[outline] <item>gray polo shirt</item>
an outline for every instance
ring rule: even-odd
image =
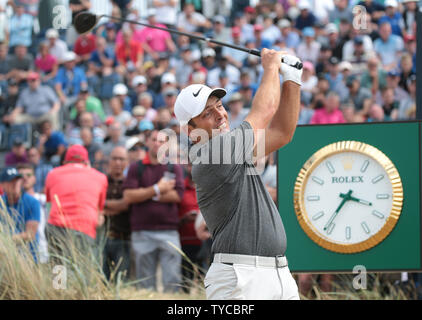
[[[45,114],[50,111],[54,104],[54,103],[58,102],[58,98],[54,91],[50,87],[41,85],[35,90],[32,90],[28,87],[23,90],[19,96],[16,106],[22,107],[25,113],[31,116],[35,117],[39,117]]]
[[[286,248],[286,237],[284,227],[278,210],[265,187],[261,177],[252,163],[254,139],[252,127],[244,120],[239,127],[227,133],[220,134],[201,146],[193,146],[190,151],[191,159],[193,164],[192,171],[193,180],[196,184],[199,207],[213,238],[212,252],[266,256],[284,255]],[[205,160],[211,162],[213,158],[222,164],[205,164]],[[220,156],[215,150],[220,150]]]

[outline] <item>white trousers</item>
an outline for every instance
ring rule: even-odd
[[[206,275],[204,281],[207,299],[212,300],[298,300],[300,299],[297,285],[289,270],[288,265],[282,268],[254,266],[250,265],[236,264],[230,265],[222,263],[212,263]]]

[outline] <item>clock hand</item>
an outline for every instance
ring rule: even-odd
[[[365,205],[372,206],[372,203],[368,201],[357,198],[356,197],[348,196],[348,199]],[[347,197],[347,194],[340,193],[340,197],[344,198]]]
[[[344,198],[338,207],[328,221],[324,227],[324,230],[328,230],[327,229],[332,223],[335,218],[338,214],[341,209],[348,200],[350,200],[352,190],[348,190],[350,191],[346,194],[340,194],[340,197]]]

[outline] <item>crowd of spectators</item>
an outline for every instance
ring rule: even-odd
[[[0,115],[7,131],[17,125],[29,123],[33,135],[26,142],[23,136],[14,140],[5,160],[5,166],[14,167],[23,163],[32,165],[20,168],[36,177],[30,189],[32,194],[42,194],[48,173],[63,162],[67,148],[79,144],[86,148],[91,166],[108,176],[109,188],[104,209],[111,217],[123,212],[131,222],[144,227],[145,223],[132,217],[140,210],[150,210],[151,196],[141,206],[128,199],[128,207],[114,201],[129,197],[122,189],[141,187],[134,164],[142,160],[145,165],[150,165],[151,149],[157,146],[157,130],[172,129],[180,136],[173,110],[178,91],[194,82],[225,88],[228,93],[222,100],[229,113],[231,128],[238,126],[247,115],[262,72],[258,57],[227,47],[221,47],[164,31],[129,23],[102,19],[99,25],[87,34],[77,35],[71,24],[66,31],[46,27],[35,33],[34,24],[38,14],[33,5],[40,1],[7,1],[14,13],[9,17],[0,7]],[[408,120],[416,117],[416,0],[327,0],[323,1],[297,0],[259,1],[253,6],[247,1],[233,0],[231,10],[224,12],[215,6],[211,12],[205,11],[202,1],[153,0],[146,12],[141,13],[131,8],[131,1],[112,1],[112,15],[140,21],[160,27],[201,34],[214,39],[249,48],[282,50],[300,57],[304,66],[299,124],[314,124]],[[136,277],[150,276],[142,270],[156,268],[155,257],[163,248],[162,242],[170,238],[176,243],[181,240],[192,261],[202,263],[196,258],[209,236],[200,218],[194,225],[199,210],[196,204],[188,165],[183,170],[184,178],[178,174],[175,186],[160,184],[161,191],[177,190],[169,202],[177,204],[172,210],[179,211],[179,220],[164,223],[164,227],[156,226],[148,230],[176,230],[180,225],[180,234],[162,233],[160,240],[148,235],[157,244],[149,249],[141,245],[142,235],[137,233],[131,238],[138,243],[135,259],[145,260],[135,264]],[[265,180],[272,197],[276,199],[276,176],[273,156],[266,160]],[[78,12],[92,9],[88,0],[68,1],[73,20]],[[130,224],[127,220],[123,230],[113,230],[113,239],[130,240]],[[161,180],[162,172],[143,180],[144,187]],[[164,257],[161,263],[172,261],[171,257]],[[185,269],[183,276],[193,278]],[[152,279],[148,286],[155,287]],[[129,174],[132,180],[124,179]]]

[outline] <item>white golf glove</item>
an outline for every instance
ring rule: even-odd
[[[303,68],[300,70],[296,68],[291,66],[291,65],[295,65],[297,62],[301,62],[300,59],[292,55],[284,55],[282,58],[283,60],[280,72],[283,77],[283,83],[286,81],[292,81],[300,85],[302,84],[301,81],[302,74],[303,70]]]

